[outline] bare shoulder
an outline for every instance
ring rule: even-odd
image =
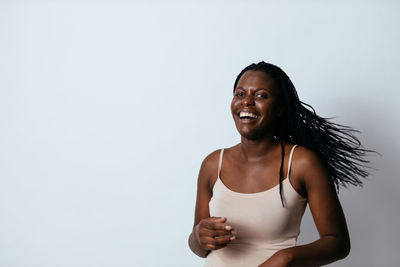
[[[216,166],[218,161],[219,149],[211,153],[205,157],[201,165],[198,178],[197,187],[197,193],[195,213],[195,218],[194,225],[197,225],[201,219],[210,217],[209,208],[209,202],[212,196],[212,187],[210,187],[211,181],[217,170],[218,167]]]
[[[307,195],[309,190],[312,185],[320,184],[321,182],[331,184],[330,177],[323,161],[316,153],[309,149],[305,147],[301,146],[297,146],[295,150],[293,155],[292,168],[292,176],[295,180],[294,183],[298,185],[303,196]]]
[[[309,149],[305,147],[301,146],[297,146],[295,150],[295,155],[293,158],[293,164],[295,164],[297,170],[301,172],[301,173],[306,172],[311,168],[311,169],[318,166],[319,165],[323,165],[322,161],[321,160],[316,153]]]
[[[202,163],[202,167],[207,168],[207,169],[212,168],[215,163],[218,162],[219,157],[221,150],[222,149],[218,149],[208,154],[204,159]]]
[[[207,184],[207,185],[211,191],[212,188],[214,183],[215,183],[218,173],[218,164],[219,158],[221,151],[221,149],[217,149],[206,156],[203,161],[201,165],[199,179],[199,183]]]

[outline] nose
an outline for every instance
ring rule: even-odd
[[[246,106],[254,105],[254,97],[250,95],[248,95],[244,97],[242,101],[242,103],[245,107]]]

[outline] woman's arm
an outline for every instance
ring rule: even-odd
[[[318,240],[309,244],[288,248],[277,252],[273,256],[260,266],[264,267],[279,266],[319,266],[331,263],[347,256],[350,251],[350,240],[345,218],[343,211],[336,193],[334,185],[325,167],[315,154],[304,148],[297,150],[296,160],[293,159],[292,172],[305,188],[311,212],[316,226],[320,236]]]
[[[205,158],[201,166],[198,179],[197,190],[197,195],[195,213],[194,226],[188,240],[189,246],[194,253],[201,257],[206,257],[210,251],[224,247],[231,241],[234,240],[235,231],[230,225],[226,223],[227,218],[213,217],[210,218],[209,209],[209,202],[212,196],[212,191],[210,187],[210,178],[217,175],[217,169],[219,152],[215,151]]]

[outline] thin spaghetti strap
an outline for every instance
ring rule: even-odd
[[[287,178],[289,178],[289,176],[291,165],[292,157],[294,150],[297,145],[296,143],[292,148],[290,152],[290,154],[288,164]]]
[[[220,172],[222,164],[222,161],[224,149],[222,147],[220,154],[218,166],[218,177],[220,177]]]

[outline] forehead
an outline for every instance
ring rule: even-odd
[[[275,82],[273,78],[267,73],[260,71],[246,71],[241,77],[237,83],[237,87],[240,87],[244,89],[252,89],[263,88],[271,90],[275,90]]]

